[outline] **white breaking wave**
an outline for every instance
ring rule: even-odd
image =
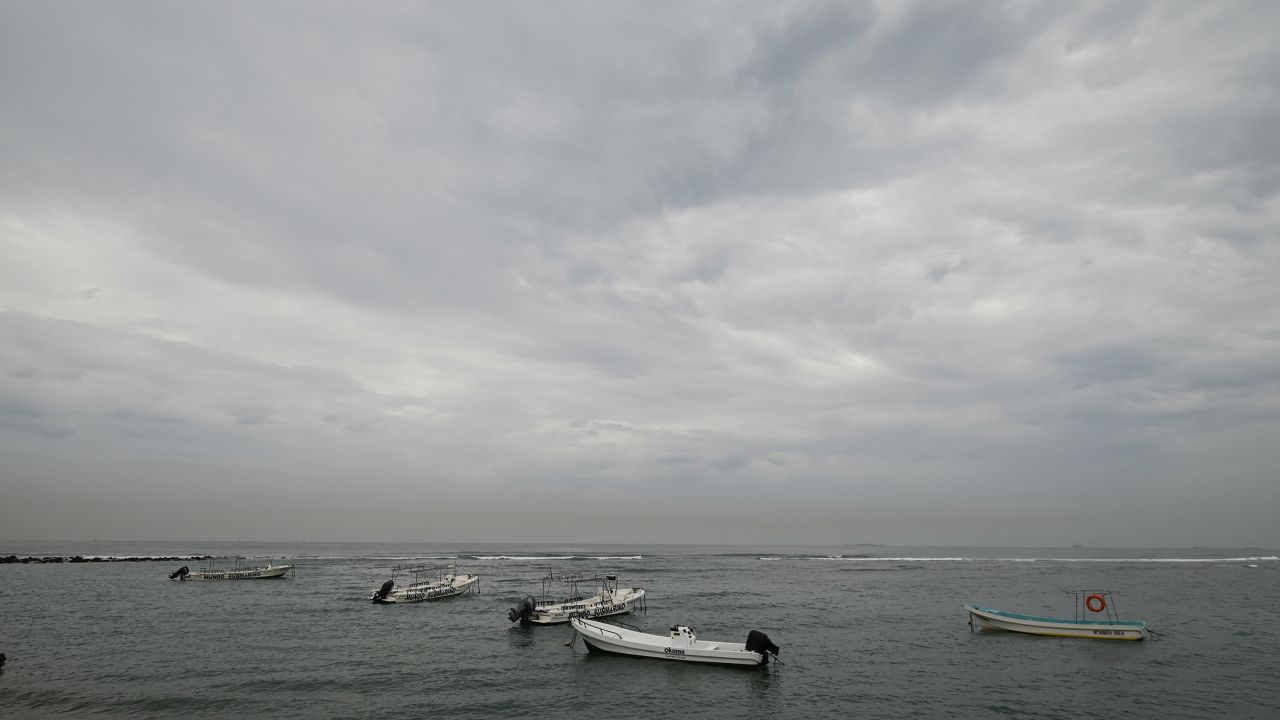
[[[982,559],[959,557],[853,557],[831,556],[813,556],[811,557],[799,557],[791,559],[810,561],[862,562],[883,562],[887,561],[904,562],[962,562]],[[761,556],[759,560],[771,561],[789,559],[777,556]]]
[[[1280,561],[1280,556],[1267,556],[1263,557],[1204,558],[1054,558],[1044,559],[1048,562],[1118,562],[1141,563],[1210,563]]]
[[[475,560],[505,560],[528,561],[553,560],[572,560],[576,559],[591,560],[636,560],[643,559],[643,555],[623,556],[578,556],[574,555],[564,556],[521,556],[499,555],[493,555],[489,556],[475,556]]]
[[[536,561],[541,560],[571,560],[578,556],[520,556],[498,555],[492,556],[475,556],[475,560],[514,560],[525,561],[532,560]]]
[[[849,562],[882,562],[886,561],[903,562],[960,562],[976,560],[974,558],[956,557],[853,557],[831,556],[814,556],[812,557],[795,558],[802,560]],[[774,557],[761,557],[760,560],[778,560],[784,558]]]
[[[839,559],[850,561],[883,561],[906,562],[961,562],[974,560],[973,558],[957,557],[880,557],[876,558],[841,558]]]
[[[393,561],[443,560],[455,560],[458,556],[376,556],[372,557],[359,555],[300,555],[293,558],[300,560],[334,561],[351,560]]]
[[[860,557],[814,556],[795,559],[804,560],[858,562],[1033,562],[1058,563],[1231,563],[1280,561],[1280,556],[1233,557],[1225,558],[1026,558],[936,557]],[[780,560],[785,558],[773,556],[763,556],[759,560]]]

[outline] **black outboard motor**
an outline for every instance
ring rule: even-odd
[[[172,579],[184,580],[190,572],[188,567],[184,565],[177,570],[169,576],[169,579],[174,580]]]
[[[536,605],[532,597],[524,596],[516,607],[511,609],[508,617],[511,622],[521,622],[521,624],[528,624],[530,616],[534,613]]]
[[[763,663],[767,665],[770,653],[775,656],[780,652],[780,648],[772,642],[766,634],[757,630],[753,630],[749,632],[745,645],[745,650],[759,653],[762,657]]]
[[[393,589],[394,585],[394,581],[390,579],[384,582],[378,591],[376,591],[374,599],[377,600],[385,600]]]

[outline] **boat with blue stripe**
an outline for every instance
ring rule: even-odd
[[[1032,615],[995,609],[973,604],[963,605],[969,614],[971,629],[977,627],[1046,636],[1118,640],[1143,640],[1149,631],[1144,621],[1121,620],[1116,612],[1113,592],[1106,590],[1081,590],[1072,592],[1076,600],[1075,618],[1060,618]],[[1097,619],[1087,617],[1085,613],[1100,615]]]

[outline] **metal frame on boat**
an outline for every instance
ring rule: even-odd
[[[445,564],[418,564],[397,566],[392,569],[392,578],[372,594],[371,599],[376,604],[397,604],[435,601],[472,592],[479,592],[479,577],[475,575],[456,575],[456,563]],[[402,572],[411,574],[413,579],[408,586],[393,589],[395,578]]]
[[[222,569],[216,568],[215,559],[210,559],[205,568],[194,572],[182,572],[183,568],[171,575],[169,579],[184,580],[238,580],[282,578],[294,567],[286,564],[274,565],[269,558],[266,566],[246,567],[241,566],[241,562],[246,559],[242,556],[236,556],[234,568]]]
[[[969,614],[971,629],[977,625],[983,628],[1047,636],[1118,640],[1143,640],[1149,631],[1144,621],[1120,620],[1116,608],[1113,591],[1108,590],[1076,590],[1070,592],[1075,598],[1074,619],[1028,615],[989,608],[972,604],[963,605]],[[1089,619],[1085,613],[1103,615],[1106,619]]]
[[[683,625],[673,626],[668,636],[650,634],[616,624],[599,622],[576,617],[570,621],[575,633],[570,646],[581,636],[588,650],[653,659],[740,666],[755,666],[767,664],[770,656],[776,657],[779,649],[762,633],[753,630],[749,635],[747,643],[740,643],[698,640],[693,628]]]
[[[644,609],[646,591],[642,588],[619,588],[617,574],[558,573],[550,570],[542,580],[542,593],[537,596],[525,596],[517,606],[508,612],[509,621],[524,624],[557,624],[569,622],[572,617],[600,618],[628,613],[637,607]],[[551,596],[550,590],[556,583],[569,586],[569,596]],[[593,582],[597,586],[594,594],[585,596],[579,592],[579,585]]]

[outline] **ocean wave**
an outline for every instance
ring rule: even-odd
[[[853,562],[959,562],[977,560],[981,558],[953,557],[881,557],[861,555],[829,555],[827,556],[759,556],[758,560],[772,561],[783,560]]]
[[[793,558],[771,557],[761,557],[762,560],[794,559],[808,561],[834,561],[857,562],[958,562],[975,560],[974,558],[956,557],[899,557],[837,556],[802,556]]]
[[[505,560],[528,561],[559,560],[570,560],[575,559],[579,556],[524,556],[502,555],[477,555],[472,558],[476,560]]]
[[[1269,555],[1265,557],[1046,557],[1045,562],[1272,562],[1280,560],[1280,556]]]
[[[478,560],[504,560],[527,561],[560,560],[639,560],[643,559],[643,555],[617,556],[581,556],[577,555],[559,556],[525,556],[503,555],[486,555],[482,556],[474,556],[473,559]]]
[[[295,555],[292,559],[299,560],[334,561],[351,560],[394,561],[433,560],[456,560],[459,556],[448,556],[432,555],[428,556],[416,555],[391,555],[381,556],[359,555]]]
[[[1229,557],[1211,558],[1165,558],[1143,557],[1091,558],[1061,558],[1009,557],[993,558],[971,557],[908,557],[898,556],[892,557],[842,556],[762,556],[757,559],[764,561],[784,560],[866,562],[1004,562],[1031,563],[1037,562],[1048,563],[1248,563],[1280,561],[1280,556]]]

